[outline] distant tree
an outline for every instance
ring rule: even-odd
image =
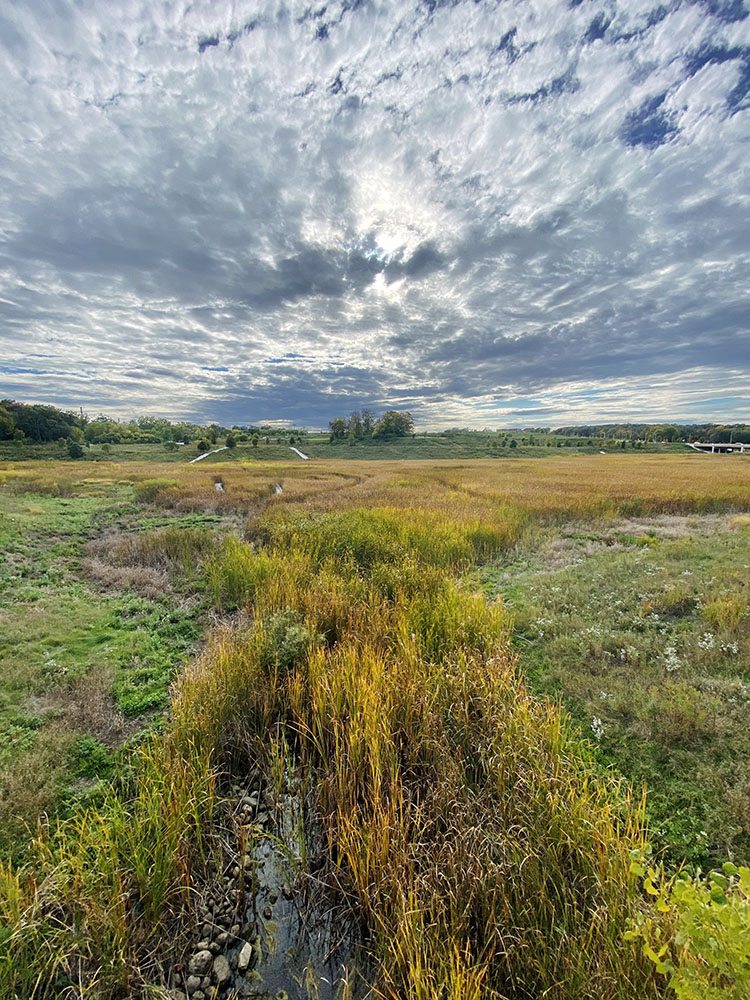
[[[339,417],[329,422],[330,435],[328,439],[332,442],[345,439],[347,429],[347,421],[343,418]]]
[[[70,439],[67,450],[68,450],[68,454],[71,459],[78,459],[83,457],[84,453],[84,449],[81,444],[77,441]]]
[[[175,441],[168,440],[164,444],[165,450],[169,452],[174,452],[178,450],[178,447]],[[108,449],[108,445],[104,445],[102,449],[103,451],[106,446]]]
[[[373,433],[376,421],[373,413],[368,409],[364,409],[361,413],[362,433],[364,437],[370,437]]]
[[[294,437],[295,436],[290,436],[289,441],[289,445],[295,445],[296,441]]]
[[[228,434],[226,438],[226,444],[227,448],[232,449],[236,448],[237,444],[237,441],[233,434]]]
[[[197,441],[196,447],[199,454],[207,452],[209,449],[209,444],[207,440],[202,438]]]
[[[518,442],[514,438],[510,440],[510,449],[514,449],[518,447]]]
[[[251,439],[251,443],[253,448],[257,448],[259,443],[259,437],[256,433]]]
[[[383,438],[404,437],[412,434],[414,429],[413,420],[409,412],[401,412],[392,410],[386,412],[377,422],[372,436],[379,438]]]
[[[355,411],[349,417],[347,423],[347,434],[350,439],[357,440],[361,439],[364,435],[363,424],[362,418],[359,412]]]

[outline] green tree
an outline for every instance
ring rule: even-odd
[[[330,435],[329,440],[333,442],[344,439],[347,432],[347,422],[343,417],[339,417],[329,422]]]
[[[226,438],[226,444],[227,448],[232,449],[236,448],[237,444],[237,441],[233,434],[228,434]]]
[[[361,439],[364,435],[362,418],[359,412],[355,411],[349,417],[347,423],[347,434],[350,439],[355,440]]]
[[[81,444],[77,441],[70,439],[68,446],[68,454],[71,459],[78,459],[84,456],[84,450]]]
[[[366,437],[372,436],[376,421],[373,413],[368,408],[361,411],[362,433],[365,438]]]
[[[412,434],[414,430],[413,420],[409,412],[402,412],[391,410],[385,413],[376,423],[373,436],[379,438],[383,438],[404,437]]]

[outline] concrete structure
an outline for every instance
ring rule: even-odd
[[[688,446],[697,451],[715,453],[721,453],[738,452],[742,453],[746,452],[750,453],[750,443],[734,442],[723,442],[719,443],[703,442],[688,443]]]

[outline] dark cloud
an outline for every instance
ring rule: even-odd
[[[0,15],[0,116],[3,185],[0,189],[0,393],[128,415],[146,410],[240,422],[274,418],[316,425],[355,407],[410,406],[423,425],[515,421],[522,414],[561,419],[670,414],[724,399],[727,417],[741,414],[748,376],[746,279],[750,258],[745,150],[750,110],[750,21],[736,0],[578,2],[535,0],[522,4],[333,2],[324,4],[203,0],[51,7],[35,0],[7,0]]]

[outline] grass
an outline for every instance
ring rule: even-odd
[[[657,518],[641,523],[606,524],[553,535],[535,549],[530,566],[501,568],[484,573],[490,595],[500,589],[515,612],[515,640],[526,676],[537,691],[560,698],[582,728],[597,741],[602,762],[613,765],[636,786],[649,785],[649,812],[655,843],[668,849],[672,861],[704,866],[724,859],[750,862],[750,764],[746,736],[750,720],[750,595],[747,591],[747,569],[750,564],[750,531],[747,520],[730,515],[703,521],[693,518]]]
[[[196,600],[185,601],[170,592],[168,571],[176,562],[184,578],[189,555],[195,551],[195,528],[186,527],[187,548],[177,528],[137,534],[128,555],[105,543],[107,569],[103,579],[82,568],[94,569],[89,539],[136,511],[126,485],[81,483],[77,486],[86,496],[58,496],[42,493],[0,491],[0,541],[5,555],[0,574],[0,853],[24,854],[28,827],[51,810],[65,808],[90,786],[85,780],[99,777],[91,763],[82,770],[81,739],[93,739],[109,753],[167,704],[167,691],[178,664],[194,651],[203,631]],[[148,573],[159,551],[162,585],[145,598],[129,587],[144,580],[118,577],[112,564],[131,562],[131,572]],[[113,577],[120,589],[111,589]]]
[[[154,995],[158,983],[173,984],[169,937],[189,923],[202,881],[220,868],[224,840],[232,833],[220,823],[222,781],[233,768],[266,766],[269,778],[293,769],[301,775],[309,805],[305,842],[323,847],[314,882],[337,911],[356,920],[372,958],[376,989],[381,997],[607,1000],[669,996],[668,981],[641,941],[662,940],[671,959],[729,998],[736,979],[729,950],[715,974],[698,937],[688,946],[675,933],[684,917],[636,860],[649,856],[642,801],[605,767],[591,728],[583,738],[568,715],[555,702],[533,694],[518,668],[512,619],[501,601],[489,601],[467,573],[471,565],[517,561],[533,537],[575,520],[590,537],[580,540],[591,549],[587,564],[530,567],[499,587],[516,603],[515,639],[540,653],[532,684],[555,689],[543,675],[539,585],[545,573],[574,573],[565,609],[557,607],[558,624],[569,614],[575,635],[588,616],[602,632],[613,602],[604,596],[638,571],[649,579],[632,612],[644,621],[648,652],[660,641],[649,634],[651,614],[676,633],[692,615],[705,616],[715,640],[721,630],[740,630],[745,613],[728,572],[699,609],[683,577],[674,595],[656,584],[673,579],[682,560],[698,559],[688,537],[669,541],[638,534],[615,541],[628,561],[612,571],[612,547],[601,541],[594,519],[748,508],[746,466],[712,456],[587,456],[501,462],[248,464],[238,461],[168,469],[136,462],[105,471],[124,488],[133,483],[144,507],[107,545],[120,570],[135,567],[165,574],[176,591],[205,593],[219,614],[231,616],[174,682],[168,715],[161,726],[115,767],[94,801],[40,832],[32,858],[0,872],[0,992],[21,997]],[[48,483],[95,495],[103,485],[75,480],[81,466],[31,464],[4,474],[13,499],[33,482],[40,496]],[[80,773],[106,773],[112,764],[96,742],[79,735],[74,764]],[[212,539],[217,516],[247,529]],[[650,558],[665,564],[665,581],[646,574]],[[192,517],[186,535],[175,535],[169,519]],[[727,888],[743,914],[743,889]],[[224,491],[213,490],[219,468]]]

